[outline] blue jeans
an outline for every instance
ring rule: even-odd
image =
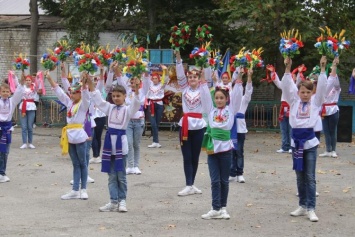
[[[158,143],[159,143],[158,130],[159,132],[159,125],[162,119],[163,109],[164,111],[164,106],[156,103],[154,103],[154,105],[155,111],[154,116],[151,116],[150,106],[148,106],[148,111],[151,127],[152,128],[153,142]]]
[[[126,172],[125,168],[126,160],[126,155],[123,155],[123,161],[124,167],[123,171],[114,171],[114,163],[115,157],[111,155],[111,171],[108,175],[108,185],[111,203],[117,203],[121,201],[122,200],[126,200],[127,188]]]
[[[128,148],[127,161],[128,168],[139,167],[140,153],[140,143],[142,135],[144,128],[144,118],[140,119],[131,119],[126,130],[126,133],[128,141]]]
[[[26,115],[24,118],[21,114],[20,118],[22,131],[22,138],[23,144],[29,143],[32,144],[33,132],[33,127],[35,115],[36,110],[28,110],[26,111]]]
[[[303,171],[296,171],[297,187],[299,195],[299,205],[308,210],[314,210],[316,205],[316,184],[315,175],[317,155],[317,146],[313,147],[314,148],[307,149],[303,151]]]
[[[184,172],[185,174],[186,186],[190,186],[194,184],[195,178],[197,172],[199,161],[199,157],[201,150],[202,142],[204,134],[205,129],[203,127],[202,129],[196,130],[189,130],[188,133],[188,140],[186,141],[182,141],[181,149],[183,157]],[[182,132],[180,127],[180,141]]]
[[[102,141],[102,135],[104,127],[106,123],[106,117],[98,117],[94,119],[96,124],[96,128],[95,126],[94,131],[93,137],[92,144],[93,157],[96,158],[100,156],[100,153]]]
[[[323,120],[322,121],[323,128],[325,139],[326,147],[326,151],[329,152],[336,151],[337,133],[337,127],[339,119],[339,111],[335,112],[337,113],[328,116],[324,116]]]
[[[88,171],[88,167],[86,159],[86,153],[87,147],[86,149],[87,142],[82,142],[84,143],[74,144],[69,143],[69,154],[71,158],[73,166],[73,190],[78,191],[79,191],[80,179],[81,181],[81,189],[86,189],[87,183]]]
[[[213,210],[220,210],[220,208],[227,206],[227,202],[229,189],[229,177],[231,164],[232,150],[228,151],[210,155],[208,155],[208,166],[211,180],[212,200],[212,204]]]
[[[6,174],[6,169],[8,156],[9,152],[10,144],[7,144],[6,147],[6,152],[0,152],[0,175],[1,175],[5,176]]]
[[[286,117],[286,115],[284,115],[283,119],[280,123],[281,134],[282,140],[282,144],[281,146],[282,150],[286,151],[290,151],[288,150],[291,149],[291,127],[289,123],[289,117]]]
[[[233,150],[233,155],[231,167],[230,172],[230,176],[234,177],[243,175],[244,163],[244,149],[245,133],[237,133],[237,139],[238,141],[237,146],[237,150]]]

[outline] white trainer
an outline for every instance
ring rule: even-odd
[[[29,143],[28,148],[33,149],[37,148],[32,144],[30,144]]]
[[[319,219],[315,213],[315,211],[313,210],[308,211],[307,213],[309,220],[313,222],[317,222]]]
[[[137,167],[132,168],[134,169],[134,173],[137,175],[140,175],[142,173],[140,169]]]
[[[83,200],[87,200],[88,198],[87,190],[85,189],[81,189],[80,194],[80,198]]]
[[[192,186],[186,186],[183,190],[178,193],[178,196],[184,196],[191,195],[195,194],[195,191]]]
[[[127,175],[131,174],[135,174],[135,169],[133,168],[128,168],[126,169],[126,173]]]
[[[89,176],[87,178],[87,183],[95,183],[95,180],[93,179]]]
[[[325,152],[321,154],[319,154],[319,157],[331,157],[332,153],[330,152]]]
[[[10,182],[10,178],[9,177],[5,175],[6,176],[3,176],[5,180],[5,182]]]
[[[290,213],[291,216],[303,216],[307,214],[307,210],[304,208],[300,206],[296,209],[296,210]]]
[[[237,177],[234,177],[230,176],[229,179],[230,182],[237,182],[238,181]]]
[[[148,148],[159,148],[162,146],[158,143],[153,142],[151,145],[148,145]]]
[[[288,153],[290,151],[286,151],[281,148],[282,149],[280,149],[275,152],[280,153]]]
[[[202,191],[195,186],[193,184],[192,187],[194,191],[195,194],[202,194]]]
[[[207,214],[203,214],[202,217],[201,215],[202,219],[210,220],[208,219],[221,219],[223,218],[220,210],[218,211],[211,209],[213,210],[210,210]]]
[[[0,175],[0,183],[4,183],[7,182],[5,178],[7,176]]]
[[[332,151],[331,153],[331,157],[336,158],[339,156],[337,154],[336,151]]]
[[[118,205],[118,211],[121,212],[127,212],[126,201],[125,200],[121,200]]]
[[[222,207],[221,210],[222,219],[230,219],[230,216],[227,211],[226,207]]]
[[[21,149],[27,149],[27,144],[23,144],[20,148]]]
[[[242,174],[241,176],[237,176],[237,182],[241,183],[245,183],[245,180]]]
[[[89,160],[89,164],[98,164],[102,162],[102,159],[100,157],[94,158],[94,157]]]
[[[289,149],[288,152],[290,155],[292,153],[292,149]]]
[[[81,198],[80,193],[81,192],[77,191],[72,190],[66,194],[61,196],[61,199],[64,200],[76,199],[80,199]]]
[[[110,203],[112,202],[108,203],[104,206],[100,207],[99,210],[101,212],[107,212],[118,211],[118,203]]]

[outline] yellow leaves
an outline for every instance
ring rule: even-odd
[[[340,33],[339,34],[339,39],[343,37],[346,31],[347,30],[342,29]],[[345,36],[344,38],[341,40],[345,40]]]
[[[281,38],[288,39],[295,38],[297,40],[301,41],[302,39],[301,34],[300,34],[298,29],[294,29],[287,31],[285,30],[284,32],[280,33]]]

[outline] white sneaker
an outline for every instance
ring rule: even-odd
[[[31,149],[35,149],[35,146],[33,144],[29,144],[28,147]]]
[[[127,175],[131,174],[135,174],[135,169],[133,168],[128,168],[126,169],[126,173]]]
[[[0,175],[0,183],[4,183],[7,182],[5,178],[7,176]]]
[[[223,218],[220,210],[218,211],[211,209],[213,210],[210,210],[207,214],[203,214],[202,217],[201,215],[202,219],[210,220],[208,219],[221,219]]]
[[[162,146],[158,143],[153,142],[151,145],[148,145],[148,148],[159,148]]]
[[[89,176],[87,178],[87,183],[95,183],[95,180],[93,179]]]
[[[202,191],[195,186],[193,184],[192,187],[194,191],[195,194],[202,194]]]
[[[221,210],[222,219],[230,219],[230,215],[228,213],[226,209],[226,207],[222,207]]]
[[[245,180],[243,176],[241,175],[242,176],[237,176],[237,182],[241,183],[245,183]]]
[[[286,151],[281,148],[282,149],[280,149],[275,152],[280,153],[288,153],[290,151]]]
[[[9,177],[5,175],[6,176],[3,176],[5,180],[5,182],[10,182],[10,178]]]
[[[112,202],[108,203],[104,206],[100,207],[99,210],[101,212],[107,212],[118,211],[118,203],[110,203]]]
[[[80,197],[80,192],[78,191],[71,190],[70,192],[66,194],[61,196],[61,199],[64,200],[76,199],[80,199],[81,195]]]
[[[140,175],[142,173],[140,169],[137,167],[132,168],[134,169],[134,173],[137,175]]]
[[[291,216],[302,216],[307,214],[307,210],[304,208],[300,206],[296,209],[296,210],[290,213]]]
[[[290,155],[292,153],[292,149],[289,149],[288,152]]]
[[[102,162],[102,159],[100,157],[94,158],[94,157],[89,160],[89,164],[98,164]]]
[[[33,124],[33,129],[35,129],[37,127],[36,124]]]
[[[336,158],[339,156],[337,154],[336,151],[332,151],[331,153],[331,157]]]
[[[21,149],[27,149],[27,144],[23,144],[20,148]]]
[[[319,219],[315,213],[315,211],[313,210],[309,211],[307,213],[309,220],[313,222],[317,222]]]
[[[80,198],[83,200],[87,200],[88,198],[87,190],[85,189],[81,189],[80,194]]]
[[[178,193],[178,196],[184,196],[191,195],[195,194],[195,191],[192,186],[186,186],[183,190]]]
[[[118,211],[121,212],[127,212],[126,201],[125,200],[121,200],[118,205]]]
[[[230,176],[229,179],[230,182],[238,182],[238,181],[237,177],[234,177]]]
[[[330,152],[325,152],[321,154],[319,154],[319,157],[331,157],[332,153]]]

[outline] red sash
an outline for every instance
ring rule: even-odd
[[[326,116],[326,107],[329,106],[334,106],[338,104],[335,102],[333,103],[326,103],[322,104],[321,116],[323,117]]]
[[[289,116],[290,107],[288,103],[284,101],[281,101],[281,105],[280,109],[279,116],[278,120],[281,121],[282,121],[284,116],[284,112],[285,108],[287,108],[286,115],[286,117],[290,117]]]
[[[154,116],[155,114],[155,108],[154,103],[156,103],[162,101],[162,99],[155,100],[149,99],[148,98],[148,102],[150,103],[150,108],[151,116]]]
[[[202,118],[202,114],[200,113],[184,113],[182,120],[182,135],[181,137],[183,141],[187,141],[188,139],[188,117],[197,118],[201,119]]]
[[[27,103],[28,102],[34,102],[34,99],[29,99],[25,100],[24,98],[22,105],[21,111],[22,113],[26,113]]]

